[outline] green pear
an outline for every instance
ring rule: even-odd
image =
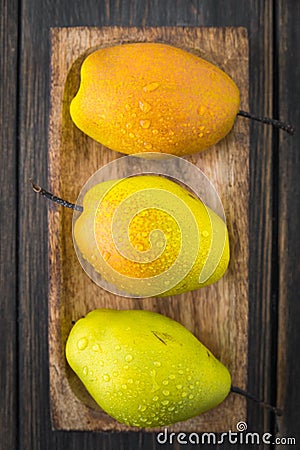
[[[189,419],[215,407],[223,401],[229,393],[231,385],[231,376],[226,367],[189,331],[179,323],[160,314],[142,310],[126,310],[96,309],[77,321],[71,331],[66,344],[66,356],[68,363],[81,380],[90,394],[105,412],[118,421],[131,426],[142,427],[158,427]]]

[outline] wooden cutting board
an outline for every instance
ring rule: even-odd
[[[232,131],[225,139],[207,151],[186,158],[202,170],[214,184],[223,203],[230,235],[231,257],[229,269],[223,278],[211,286],[192,292],[172,297],[148,299],[134,299],[119,297],[103,290],[89,279],[78,262],[72,242],[72,211],[53,204],[49,205],[49,345],[50,387],[52,422],[54,429],[75,430],[138,430],[120,424],[108,416],[96,405],[67,364],[64,355],[65,343],[73,323],[92,309],[102,307],[121,309],[143,309],[160,312],[180,322],[196,335],[231,371],[233,384],[245,389],[247,381],[248,303],[248,266],[249,146],[249,125],[245,119],[238,117]],[[241,90],[241,109],[248,110],[248,40],[245,28],[185,28],[181,27],[137,28],[110,27],[106,28],[55,28],[51,30],[52,49],[51,108],[49,135],[49,188],[57,195],[74,202],[84,184],[97,169],[123,155],[110,150],[95,142],[76,128],[70,118],[69,105],[78,88],[80,80],[80,66],[86,54],[94,48],[127,42],[165,42],[191,51],[214,63],[230,75]],[[169,427],[169,431],[222,431],[235,430],[238,422],[246,419],[246,403],[244,399],[231,393],[224,402],[213,410],[189,420]]]

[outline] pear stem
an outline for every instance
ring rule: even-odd
[[[241,389],[235,386],[231,386],[231,392],[235,393],[251,400],[272,411],[278,416],[279,416],[283,415],[283,411],[280,409],[276,407],[258,399],[253,395],[244,390]]]
[[[34,192],[38,193],[43,196],[56,203],[62,206],[81,212],[83,211],[83,207],[67,201],[58,197],[53,195],[53,194],[41,187],[37,185],[30,179]]]
[[[275,127],[283,130],[292,135],[295,133],[295,129],[293,125],[289,123],[274,119],[266,117],[258,116],[242,110],[240,110],[237,115],[243,116],[243,117],[257,121],[261,122],[265,124],[271,125]]]

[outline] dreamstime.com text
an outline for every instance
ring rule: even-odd
[[[220,445],[224,444],[251,445],[269,444],[284,445],[296,445],[296,437],[278,437],[266,432],[267,433],[248,432],[246,423],[242,421],[236,424],[237,431],[230,431],[219,434],[211,432],[198,433],[194,432],[189,433],[179,432],[180,433],[170,432],[166,428],[156,436],[157,443],[162,445],[167,444],[172,444],[177,443],[181,445],[189,444],[200,445]]]

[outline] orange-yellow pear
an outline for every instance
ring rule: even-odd
[[[80,253],[104,279],[111,283],[126,295],[145,297],[173,295],[192,290],[214,283],[225,274],[229,260],[229,239],[226,225],[221,218],[184,187],[165,177],[154,175],[139,175],[100,183],[88,190],[83,199],[83,211],[74,223],[74,241]]]
[[[160,314],[142,310],[127,310],[121,311],[106,309],[98,309],[88,313],[86,317],[78,320],[71,331],[66,344],[66,358],[71,367],[81,380],[91,395],[104,411],[120,422],[128,425],[140,427],[156,427],[186,420],[217,406],[225,399],[230,390],[231,378],[228,370],[192,333],[179,323]]]
[[[230,77],[216,66],[191,53],[169,45],[157,43],[134,43],[102,48],[90,54],[84,61],[81,68],[81,81],[79,89],[71,104],[71,116],[77,127],[89,136],[112,150],[128,154],[134,154],[142,152],[162,152],[179,156],[196,153],[209,147],[224,138],[232,127],[240,105],[239,89]]]

